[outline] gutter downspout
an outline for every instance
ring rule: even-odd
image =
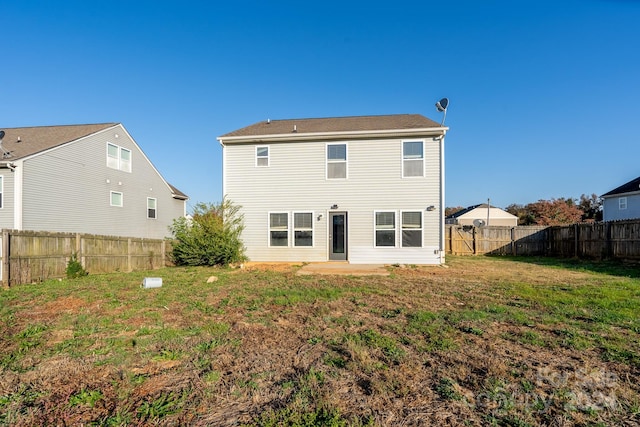
[[[445,263],[445,218],[444,214],[445,206],[445,172],[444,149],[445,132],[440,139],[440,192],[439,196],[440,210],[440,249],[439,247],[440,265]]]

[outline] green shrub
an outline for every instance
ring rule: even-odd
[[[80,262],[77,258],[77,254],[73,252],[68,262],[66,270],[66,274],[67,278],[75,278],[82,277],[88,275],[88,272],[85,270]]]
[[[224,265],[245,261],[244,246],[240,238],[243,227],[243,217],[239,212],[240,207],[226,199],[219,204],[199,203],[194,207],[192,218],[180,218],[175,220],[170,228],[175,240],[172,252],[173,261],[178,265],[203,266]]]

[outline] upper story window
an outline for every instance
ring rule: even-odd
[[[118,207],[122,207],[123,205],[123,194],[124,193],[120,192],[111,191],[110,194],[110,205],[113,206]]]
[[[256,166],[261,167],[268,167],[269,165],[269,147],[267,146],[260,146],[256,147]]]
[[[424,145],[423,141],[403,141],[403,159],[402,170],[403,170],[402,177],[424,177]]]
[[[385,212],[375,212],[375,247],[394,247],[396,240],[396,213],[393,211],[389,211]]]
[[[402,225],[402,247],[422,247],[422,211],[404,211],[401,213]]]
[[[111,143],[107,143],[107,165],[109,168],[118,169],[127,172],[131,172],[132,169],[131,164],[131,150],[116,145]]]
[[[157,199],[155,198],[147,198],[147,218],[150,219],[156,219],[157,217]]]
[[[347,145],[343,143],[339,144],[327,144],[327,166],[326,173],[327,179],[347,179]]]
[[[3,192],[4,194],[3,187],[3,176],[0,175],[0,208],[4,207],[3,206]]]
[[[627,209],[627,197],[620,197],[618,200],[619,204],[619,208],[620,210],[624,210]]]

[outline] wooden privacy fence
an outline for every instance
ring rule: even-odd
[[[574,224],[563,226],[529,226],[507,227],[493,226],[481,227],[446,225],[445,246],[446,253],[457,255],[481,255],[485,254],[506,255],[572,257],[601,259],[610,258],[629,260],[640,260],[640,220]]]
[[[166,257],[170,250],[170,244],[167,240],[94,235],[87,234],[8,230],[2,230],[0,276],[4,286],[42,281],[49,278],[65,277],[68,262],[72,254],[76,254],[84,269],[90,273],[106,273],[118,271],[130,271],[159,268],[166,265]]]
[[[543,226],[510,227],[502,226],[492,226],[480,227],[468,226],[446,225],[445,246],[446,253],[457,255],[482,255],[486,254],[507,255],[544,255],[547,241],[547,227]]]

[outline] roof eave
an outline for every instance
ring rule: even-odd
[[[217,138],[222,144],[229,143],[253,143],[298,141],[321,140],[356,139],[383,137],[399,137],[444,136],[449,129],[448,127],[431,127],[427,128],[403,129],[376,130],[368,131],[339,131],[323,132],[301,133],[293,132],[285,134],[252,135],[240,136],[222,136]]]

